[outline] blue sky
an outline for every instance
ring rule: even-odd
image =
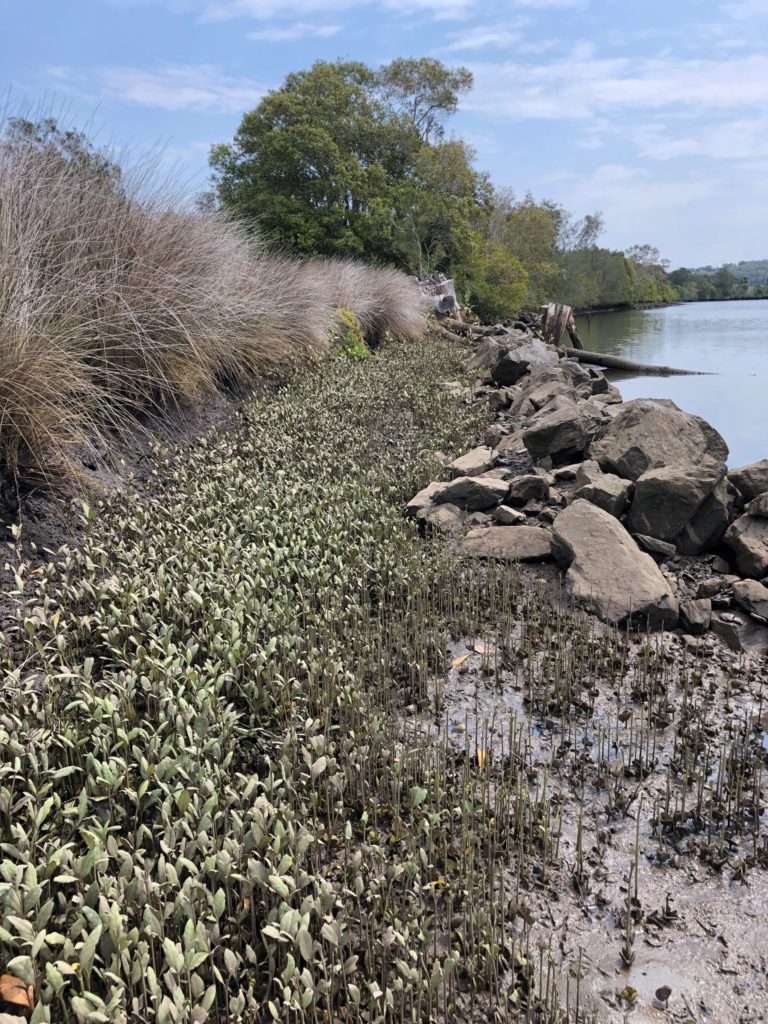
[[[89,124],[102,142],[116,142],[137,154],[155,147],[186,189],[199,191],[206,183],[209,145],[231,139],[242,114],[290,71],[310,66],[315,59],[357,59],[375,66],[398,56],[431,56],[472,68],[476,83],[450,127],[474,145],[478,167],[489,171],[496,184],[559,201],[580,215],[600,208],[607,220],[603,243],[620,249],[645,241],[658,246],[675,266],[768,257],[768,0],[359,0],[0,0],[0,84],[10,112],[55,110],[71,125]]]

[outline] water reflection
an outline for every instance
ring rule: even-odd
[[[768,457],[768,300],[689,304],[654,310],[638,310],[599,314],[577,318],[579,331],[586,348],[619,355],[639,361],[707,371],[718,376],[660,378],[612,373],[626,400],[642,397],[670,398],[682,408],[705,418],[723,435],[730,448],[729,465],[736,466]]]

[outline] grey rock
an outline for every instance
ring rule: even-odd
[[[745,509],[746,513],[755,517],[764,518],[768,518],[768,492],[764,492],[749,502]]]
[[[696,593],[699,598],[711,598],[725,590],[728,585],[728,581],[720,576],[715,577],[709,577],[699,582]]]
[[[518,510],[505,505],[499,505],[493,512],[493,517],[498,524],[509,526],[527,524],[527,519],[526,515]]]
[[[499,443],[508,432],[506,429],[499,424],[492,424],[486,431],[483,437],[484,445],[491,448],[496,448]]]
[[[532,339],[521,345],[508,351],[493,367],[492,374],[494,381],[497,385],[504,386],[514,385],[529,372],[531,366],[537,364],[557,365],[559,358],[556,350],[552,347],[537,339]]]
[[[726,574],[730,571],[730,567],[727,561],[720,557],[721,556],[713,555],[710,562],[713,571],[722,574]]]
[[[728,474],[729,479],[735,486],[744,498],[749,501],[768,491],[768,458],[760,461],[730,470]]]
[[[507,347],[497,340],[489,337],[482,340],[473,354],[467,359],[466,364],[469,369],[479,369],[485,367],[492,367],[502,358],[506,351]]]
[[[483,559],[503,559],[512,561],[529,562],[543,561],[552,557],[552,540],[548,531],[536,527],[517,525],[472,529],[462,543],[460,550],[466,556]]]
[[[644,550],[665,559],[673,557],[677,554],[675,545],[646,535],[635,533],[634,538],[640,547]]]
[[[677,625],[678,606],[667,582],[652,558],[640,550],[623,526],[611,514],[579,498],[557,516],[553,528],[553,551],[558,561],[567,566],[566,585],[576,601],[593,611],[603,620],[615,623],[627,622],[646,623],[652,627]]]
[[[432,504],[420,510],[417,514],[418,519],[425,522],[435,529],[445,533],[455,533],[461,530],[464,524],[465,513],[455,505],[449,504]]]
[[[733,502],[727,478],[724,477],[707,497],[676,540],[678,550],[685,554],[699,554],[720,544],[732,517]]]
[[[725,465],[705,458],[698,464],[673,464],[645,472],[637,479],[628,526],[634,532],[673,542],[684,533],[683,543],[676,544],[693,554],[722,539],[728,524],[728,502],[724,483],[716,495],[709,501],[715,490],[725,477]]]
[[[449,468],[453,477],[472,476],[477,476],[492,468],[495,461],[495,457],[491,448],[487,447],[478,447],[450,462]]]
[[[406,505],[406,511],[407,515],[416,516],[421,510],[433,505],[435,494],[439,492],[445,486],[445,482],[431,482],[424,488],[417,493]]]
[[[706,598],[684,600],[680,602],[680,624],[683,631],[691,635],[702,635],[706,632],[710,625],[712,614],[712,605],[710,600]]]
[[[514,506],[521,506],[532,500],[544,500],[548,498],[550,489],[546,476],[533,473],[515,477],[510,481],[508,502]]]
[[[524,444],[534,459],[539,460],[549,456],[556,462],[571,461],[585,449],[591,440],[576,403],[568,402],[565,406],[543,417],[525,431],[523,435]]]
[[[712,615],[710,627],[713,632],[722,639],[733,650],[738,652],[753,653],[768,650],[768,627],[758,623],[743,611],[739,610],[724,612],[717,612]]]
[[[755,580],[745,580],[733,584],[733,593],[735,601],[747,612],[764,620],[768,620],[768,588]]]
[[[562,466],[554,470],[553,474],[555,482],[569,482],[575,480],[578,472],[583,464],[577,463]]]
[[[638,399],[623,404],[600,438],[591,445],[589,456],[598,461],[603,469],[635,481],[648,471],[675,464],[698,465],[706,457],[718,463],[726,463],[728,448],[721,436],[703,419],[684,412],[669,400]]]
[[[574,499],[583,498],[617,518],[623,515],[629,502],[633,486],[632,482],[623,479],[615,474],[601,474],[598,478],[579,487],[574,494]]]
[[[508,408],[511,403],[511,399],[507,389],[493,389],[485,395],[485,402],[495,411],[500,411]]]
[[[594,482],[599,479],[604,475],[598,463],[594,460],[589,459],[576,466],[576,471],[574,477],[575,483],[578,488]]]
[[[463,476],[443,485],[440,489],[434,492],[433,499],[435,503],[448,503],[456,505],[460,508],[472,512],[490,509],[505,499],[508,493],[509,486],[508,482],[491,477],[477,476],[473,477]]]
[[[512,454],[523,454],[528,452],[523,440],[524,431],[518,430],[502,439],[496,447],[495,451],[500,456]]]
[[[744,514],[734,522],[725,533],[724,543],[734,554],[738,570],[742,575],[760,579],[768,574],[768,520]]]

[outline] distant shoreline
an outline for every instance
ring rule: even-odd
[[[588,316],[606,313],[665,308],[679,305],[706,304],[717,302],[765,301],[768,296],[748,296],[738,297],[737,296],[724,298],[698,299],[685,300],[681,299],[673,301],[650,303],[629,303],[606,307],[583,308],[574,310],[575,316]]]

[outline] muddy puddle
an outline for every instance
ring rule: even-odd
[[[543,956],[555,964],[560,998],[573,1021],[624,1022],[693,1021],[702,1024],[743,1024],[768,1020],[768,820],[765,793],[767,660],[735,655],[713,637],[695,641],[675,635],[627,636],[567,608],[548,580],[533,574],[521,583],[525,608],[450,639],[450,672],[432,685],[433,714],[419,723],[433,741],[468,759],[478,775],[487,774],[491,793],[495,774],[515,765],[535,811],[534,848],[523,850],[499,889],[499,898],[519,908],[515,920],[526,933],[532,962]]]

